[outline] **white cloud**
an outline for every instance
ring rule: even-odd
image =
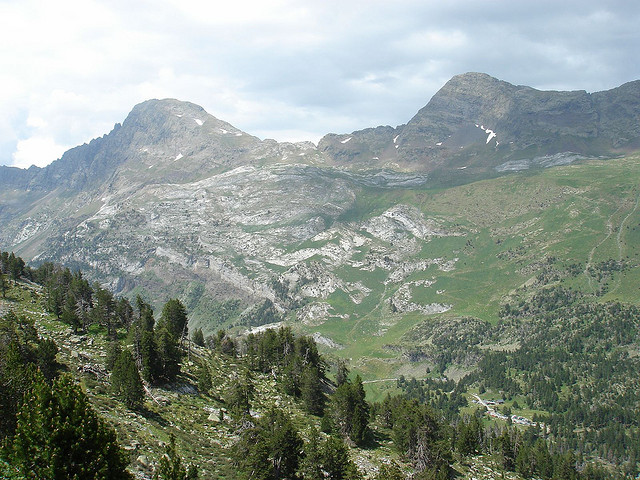
[[[23,168],[27,168],[32,165],[43,167],[60,157],[71,146],[59,145],[51,136],[35,136],[27,139],[18,141],[16,150],[13,154],[13,166]]]
[[[635,60],[640,46],[640,2],[553,1],[519,2],[500,0],[485,2],[418,0],[352,0],[313,2],[298,0],[238,0],[231,2],[204,0],[160,0],[152,2],[61,0],[54,2],[23,0],[16,2],[0,2],[0,162],[25,166],[31,159],[41,165],[60,156],[61,145],[75,146],[108,132],[116,121],[121,123],[135,104],[150,98],[178,98],[202,105],[208,112],[254,135],[285,140],[317,139],[326,132],[343,133],[380,124],[396,125],[407,122],[451,76],[468,71],[482,71],[507,81],[542,88],[585,89],[590,91],[609,88],[640,77],[640,64]]]

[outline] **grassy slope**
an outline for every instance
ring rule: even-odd
[[[302,329],[307,332],[321,332],[346,347],[331,353],[354,360],[351,365],[368,379],[393,377],[400,373],[422,370],[414,368],[384,346],[391,344],[406,346],[403,335],[420,323],[468,315],[494,323],[500,306],[515,289],[531,281],[542,270],[546,257],[556,257],[564,264],[581,264],[582,268],[610,259],[629,261],[631,268],[611,281],[602,300],[616,299],[635,304],[640,300],[638,261],[640,233],[640,156],[634,155],[623,159],[596,161],[532,172],[526,172],[441,190],[366,190],[358,198],[354,208],[343,216],[342,221],[360,221],[379,214],[395,204],[417,205],[427,218],[435,218],[451,226],[459,226],[468,232],[466,236],[436,238],[424,244],[418,258],[458,258],[455,271],[443,272],[434,267],[412,274],[405,281],[436,278],[436,283],[430,288],[412,287],[412,301],[421,304],[436,302],[451,304],[453,308],[444,314],[427,316],[418,313],[394,314],[388,309],[389,297],[397,290],[397,285],[383,285],[381,271],[366,272],[345,267],[340,275],[350,281],[359,280],[373,291],[357,306],[343,292],[336,292],[327,299],[337,314],[349,314],[349,319],[334,317],[321,325]],[[586,274],[571,280],[575,287],[594,292],[597,286]]]

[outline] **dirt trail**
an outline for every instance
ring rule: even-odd
[[[583,273],[588,278],[589,287],[593,289],[591,276],[588,273],[588,268],[592,265],[594,256],[597,249],[607,241],[611,237],[615,230],[614,219],[619,212],[624,209],[624,204],[618,207],[615,212],[612,213],[607,222],[607,236],[592,248],[589,254],[587,262]],[[622,243],[622,234],[624,226],[627,221],[638,209],[640,205],[640,192],[636,196],[636,201],[633,208],[624,218],[617,229],[616,242],[618,250],[618,261],[622,259],[623,252]]]
[[[636,202],[634,208],[625,217],[622,221],[618,230],[617,239],[617,244],[618,248],[619,256],[618,260],[622,260],[622,243],[621,238],[624,226],[627,221],[637,210],[640,204],[640,192],[636,198]]]

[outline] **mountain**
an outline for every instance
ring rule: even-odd
[[[529,87],[515,86],[480,73],[468,73],[454,77],[405,125],[362,130],[348,135],[327,135],[319,143],[319,149],[345,164],[361,166],[385,166],[436,173],[458,183],[497,171],[520,170],[539,164],[568,162],[577,156],[595,157],[631,151],[639,147],[640,81],[631,82],[612,90],[590,94],[584,91],[566,92],[540,91]]]
[[[605,92],[544,92],[503,82],[483,74],[469,73],[452,78],[405,126],[373,128],[347,134],[329,134],[318,143],[284,143],[258,139],[208,114],[195,104],[173,100],[151,100],[136,106],[122,124],[106,135],[70,150],[48,167],[22,170],[0,166],[0,246],[36,263],[54,261],[82,270],[122,295],[141,294],[158,305],[175,296],[183,300],[191,313],[191,327],[201,326],[206,332],[233,325],[243,327],[288,320],[343,357],[362,358],[361,370],[375,377],[433,364],[435,357],[404,335],[426,321],[456,322],[463,317],[491,323],[515,289],[535,280],[552,256],[583,267],[585,284],[595,292],[635,301],[634,293],[621,283],[614,288],[588,273],[597,263],[636,255],[632,230],[637,212],[637,156],[622,157],[640,145],[640,81]],[[545,170],[541,167],[570,164],[562,169]]]

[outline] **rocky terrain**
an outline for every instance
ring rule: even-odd
[[[143,294],[157,305],[174,296],[183,299],[191,312],[191,324],[212,332],[222,324],[254,325],[288,319],[321,338],[326,346],[352,354],[355,342],[384,351],[415,323],[436,315],[472,315],[491,321],[510,289],[527,281],[543,267],[539,260],[557,247],[580,262],[587,261],[581,247],[568,247],[570,232],[580,232],[587,245],[595,249],[608,222],[614,226],[619,205],[635,204],[632,181],[616,170],[618,190],[606,192],[593,184],[594,174],[569,169],[552,180],[540,173],[544,167],[583,164],[605,173],[613,163],[595,157],[615,158],[640,146],[640,81],[605,92],[544,92],[503,82],[483,74],[470,73],[454,77],[406,125],[377,127],[347,134],[328,134],[317,145],[307,142],[292,144],[259,139],[205,112],[200,106],[175,100],[151,100],[136,106],[125,120],[108,134],[69,151],[47,168],[14,169],[0,166],[0,246],[34,262],[54,261],[83,270],[121,295]],[[481,180],[525,170],[539,172],[543,180],[529,183],[511,175],[488,187]],[[551,226],[545,215],[563,215],[571,210],[571,223]],[[220,313],[232,300],[240,300],[235,306]]]

